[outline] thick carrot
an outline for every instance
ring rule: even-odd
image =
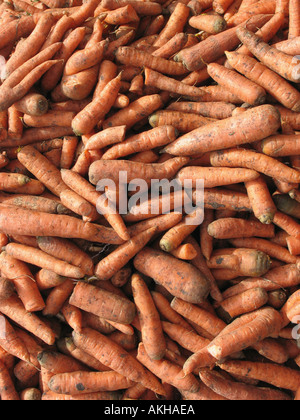
[[[219,239],[242,238],[248,237],[250,238],[256,236],[256,237],[271,238],[275,236],[275,230],[273,224],[267,225],[263,224],[256,220],[246,220],[238,218],[224,218],[213,221],[208,227],[208,233],[213,237]]]
[[[143,344],[148,355],[152,360],[159,360],[163,358],[165,354],[166,346],[161,322],[159,314],[157,310],[151,294],[145,282],[140,275],[134,274],[131,279],[131,284],[134,302],[136,306],[141,329],[141,335]]]
[[[99,262],[95,267],[95,275],[101,280],[108,280],[129,262],[137,253],[141,251],[152,238],[156,232],[156,228],[154,227],[143,232],[132,238],[127,242],[117,248]]]
[[[116,127],[112,127],[94,134],[89,138],[85,145],[85,150],[90,150],[101,149],[124,141],[126,132],[126,126],[118,126]]]
[[[107,366],[111,367],[115,371],[123,375],[132,381],[141,383],[147,387],[160,395],[164,395],[165,392],[163,387],[156,377],[156,376],[148,372],[139,361],[107,337],[96,331],[89,328],[84,328],[81,333],[73,332],[72,336],[75,344],[89,354],[95,357]]]
[[[272,198],[265,180],[261,175],[256,179],[245,182],[245,185],[250,202],[252,206],[253,212],[256,217],[260,222],[264,224],[268,224],[272,223],[275,214],[277,210],[277,208]]]
[[[235,105],[227,103],[215,102],[208,103],[198,102],[188,102],[182,101],[180,102],[174,102],[167,106],[167,110],[179,111],[189,113],[193,113],[201,115],[208,118],[223,119],[231,117],[232,113],[235,108]]]
[[[157,251],[147,247],[141,250],[134,259],[134,266],[141,273],[151,277],[158,283],[165,287],[174,296],[179,297],[193,303],[201,303],[208,294],[209,292],[209,285],[208,281],[204,276],[197,268],[182,260],[178,260],[174,257],[166,254],[161,251]],[[171,275],[172,281],[167,280]]]
[[[69,300],[69,303],[85,311],[90,312],[105,319],[122,323],[127,324],[131,323],[136,314],[136,309],[134,304],[130,300],[117,295],[116,294],[105,290],[90,284],[79,282],[75,287],[73,292]],[[124,308],[119,312],[120,307]]]
[[[46,237],[37,237],[37,242],[40,249],[56,258],[62,259],[63,260],[74,266],[76,266],[82,269],[86,275],[92,275],[93,273],[94,264],[92,258],[88,254],[78,247],[75,243],[70,240],[60,238],[50,237]]]
[[[269,307],[265,307],[244,315],[238,318],[222,330],[222,331],[208,346],[208,352],[214,357],[219,360],[222,358],[230,355],[246,348],[257,342],[257,335],[260,341],[265,338],[280,330],[283,322],[280,313],[274,309]]]
[[[4,251],[0,255],[0,263],[1,271],[2,275],[11,280],[14,285],[17,294],[25,308],[29,312],[33,312],[42,310],[44,308],[45,304],[40,292],[35,281],[34,277],[29,268],[25,263],[14,258]]]
[[[227,69],[227,68],[216,63],[209,64],[207,69],[209,74],[219,85],[223,86],[234,94],[239,97],[245,102],[255,106],[264,104],[266,101],[266,92],[261,86],[254,82],[249,80],[240,74],[233,70]],[[244,86],[241,90],[240,86]]]
[[[273,363],[269,363],[246,361],[236,361],[227,361],[220,364],[221,369],[226,371],[231,374],[244,376],[247,378],[259,380],[274,386],[278,388],[282,388],[287,390],[291,390],[296,392],[299,387],[300,376],[298,371],[294,369],[289,367],[283,366]]]
[[[21,207],[33,210],[47,213],[58,214],[67,214],[67,209],[61,204],[53,199],[47,198],[40,196],[36,196],[28,194],[7,194],[3,192],[0,195],[0,202],[4,204],[9,205]]]
[[[276,159],[250,149],[236,148],[214,152],[210,155],[211,166],[232,167],[244,167],[249,169],[253,169],[272,178],[281,180],[285,182],[299,183],[299,172]]]
[[[5,248],[7,254],[15,258],[30,264],[36,265],[42,268],[52,270],[58,274],[67,277],[75,278],[79,279],[84,277],[84,271],[77,267],[71,265],[60,259],[51,256],[43,251],[25,245],[13,243],[9,243]]]
[[[212,63],[222,57],[225,51],[232,51],[238,46],[240,42],[236,32],[236,28],[234,27],[226,30],[218,34],[210,36],[205,40],[191,47],[181,50],[174,58],[175,61],[180,62],[190,71],[196,71],[204,68],[206,63]],[[250,30],[257,30],[255,29],[262,26],[270,19],[271,15],[260,15],[253,17],[248,21],[247,26]]]
[[[64,69],[64,75],[72,75],[76,73],[94,66],[100,63],[103,57],[104,51],[107,44],[107,41],[101,41],[94,44],[89,47],[87,46],[82,50],[77,50],[70,56],[66,62]]]
[[[108,82],[107,84],[99,94],[99,95],[93,98],[92,102],[88,105],[74,117],[72,124],[73,132],[77,135],[87,134],[91,132],[99,121],[103,120],[108,112],[109,112],[115,101],[119,92],[121,85],[121,73],[115,78]]]
[[[57,286],[63,283],[66,279],[62,276],[59,275],[55,273],[51,270],[41,269],[36,273],[35,278],[38,287],[40,291],[49,289]]]
[[[35,116],[39,116],[44,114],[48,111],[48,107],[49,105],[47,100],[44,95],[42,95],[38,93],[33,92],[26,95],[20,100],[14,103],[14,107],[19,111],[25,114],[33,115]]]
[[[180,137],[170,145],[165,147],[164,151],[174,155],[193,156],[210,151],[223,149],[232,147],[261,140],[275,133],[280,126],[280,120],[278,112],[273,106],[267,105],[263,105],[249,110],[242,114],[219,121],[211,123],[190,132]],[[221,131],[223,134],[221,139],[219,135]],[[257,130],[252,130],[254,125]],[[240,167],[238,164],[236,167]]]
[[[227,23],[223,16],[211,14],[199,14],[201,15],[192,16],[189,20],[189,25],[199,30],[200,31],[204,31],[210,34],[216,34],[225,30],[227,26]]]
[[[94,162],[90,165],[89,172],[89,179],[92,184],[96,186],[100,179],[109,179],[114,181],[117,185],[119,182],[119,172],[123,171],[127,171],[127,177],[126,184],[131,182],[134,186],[134,179],[138,178],[144,180],[148,185],[151,183],[151,179],[158,179],[160,180],[165,178],[170,179],[176,174],[178,170],[188,162],[188,158],[180,157],[171,159],[166,162],[159,164],[147,164],[122,160],[116,160],[112,161],[100,160]],[[115,170],[117,166],[118,171]]]
[[[50,373],[56,374],[81,370],[83,371],[87,369],[83,364],[69,355],[65,355],[56,351],[47,350],[43,350],[38,353],[37,358],[41,367],[45,369]]]
[[[234,381],[226,378],[214,371],[203,370],[200,374],[200,378],[206,386],[210,387],[215,392],[221,395],[230,400],[236,401],[241,400],[255,401],[262,400],[266,401],[269,400],[290,400],[291,398],[289,395],[281,391],[265,387],[258,387],[238,381]]]
[[[56,336],[54,330],[50,327],[37,315],[29,312],[25,309],[23,304],[17,296],[13,296],[8,299],[0,302],[0,310],[2,314],[3,314],[36,337],[40,338],[44,343],[51,345],[55,344]]]

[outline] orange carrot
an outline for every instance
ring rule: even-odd
[[[74,343],[79,347],[95,357],[103,363],[122,375],[135,382],[139,382],[160,395],[164,395],[165,392],[161,384],[156,377],[156,376],[146,370],[140,362],[107,337],[89,328],[84,328],[81,333],[73,332]]]
[[[0,255],[0,263],[1,271],[2,275],[9,279],[13,282],[17,294],[25,308],[28,312],[32,312],[39,311],[43,309],[45,305],[44,301],[35,282],[35,280],[29,268],[26,264],[19,260],[14,258],[4,251]]]
[[[126,126],[118,126],[109,128],[108,128],[92,135],[88,140],[85,145],[85,150],[90,150],[101,149],[114,144],[117,143],[123,142],[125,138]]]
[[[108,280],[122,268],[140,251],[144,248],[147,243],[151,240],[153,236],[156,232],[156,228],[153,227],[143,232],[132,238],[127,242],[122,245],[116,249],[98,263],[95,268],[95,275],[101,280]]]
[[[261,175],[260,177],[254,180],[249,181],[245,182],[245,188],[246,186],[248,196],[251,203],[254,214],[261,223],[266,224],[270,224],[273,220],[275,214],[277,210],[277,208],[272,198],[265,180]]]
[[[227,26],[226,19],[225,21],[224,17],[217,14],[216,15],[212,14],[201,14],[196,16],[192,16],[189,20],[189,25],[199,30],[200,31],[204,31],[210,34],[216,34],[225,30]]]
[[[35,278],[38,287],[40,291],[49,289],[57,286],[61,284],[66,280],[64,277],[57,274],[50,270],[42,269],[36,273]]]
[[[5,316],[1,315],[0,314],[1,326],[0,332],[1,330],[0,339],[1,347],[10,354],[28,363],[30,359],[28,351],[25,344],[17,334],[14,328],[8,321]]]
[[[134,302],[137,308],[137,313],[141,327],[142,341],[145,347],[145,349],[149,357],[153,360],[159,360],[163,358],[166,350],[166,343],[165,341],[160,317],[150,292],[146,284],[140,275],[134,274],[131,279],[131,283]]]
[[[180,297],[192,303],[198,303],[202,302],[209,292],[209,286],[208,281],[197,268],[182,260],[178,260],[174,257],[164,253],[161,251],[157,251],[147,247],[138,253],[134,260],[134,266],[141,273],[151,277],[157,282],[166,288],[174,296]],[[172,278],[172,284],[167,280],[170,275]]]
[[[87,46],[82,50],[78,50],[71,55],[66,62],[64,69],[64,75],[72,75],[76,73],[94,66],[100,63],[102,59],[107,41],[101,41],[94,44],[89,47]]]
[[[51,289],[46,299],[45,303],[45,307],[43,310],[43,316],[55,316],[62,310],[63,306],[70,296],[74,288],[74,280],[66,279],[63,283]]]
[[[203,116],[190,113],[186,113],[178,111],[166,110],[160,110],[151,115],[149,119],[149,124],[153,127],[158,127],[168,125],[172,125],[180,133],[189,133],[190,131],[209,124],[213,120],[203,117]]]
[[[165,147],[164,151],[174,155],[186,155],[193,156],[210,151],[224,149],[263,139],[272,134],[279,128],[280,124],[279,116],[276,108],[269,105],[263,105],[254,108],[240,115],[219,121],[211,123],[192,131],[180,137],[170,145]],[[223,134],[221,140],[219,134],[221,130]],[[253,133],[253,126],[258,127]]]
[[[49,105],[47,100],[44,95],[42,95],[38,93],[33,92],[28,94],[18,101],[14,103],[14,107],[19,111],[25,114],[33,115],[35,116],[39,116],[44,114],[48,111],[48,107]]]
[[[256,220],[247,220],[236,218],[225,218],[216,220],[208,226],[208,233],[213,237],[219,239],[223,239],[252,237],[257,236],[255,237],[271,238],[275,236],[275,231],[273,225],[265,225],[260,222]]]
[[[289,3],[289,32],[288,36],[290,40],[291,39],[300,36],[300,14],[299,3],[294,0],[290,0]]]
[[[222,119],[228,118],[232,116],[232,113],[235,108],[235,105],[223,102],[212,102],[208,103],[196,102],[188,102],[183,101],[179,102],[174,102],[167,106],[167,110],[171,110],[184,112],[191,113],[199,114],[207,118]]]
[[[1,400],[6,401],[15,401],[20,400],[18,392],[16,390],[14,382],[10,374],[10,373],[5,365],[1,360],[0,363],[0,392]]]

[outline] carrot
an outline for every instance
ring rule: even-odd
[[[87,370],[85,366],[80,362],[69,355],[65,355],[56,351],[47,350],[43,350],[37,354],[37,358],[41,367],[46,370],[50,373],[57,374],[68,372],[72,372],[80,370]]]
[[[13,195],[9,194],[3,193],[0,194],[0,202],[4,204],[9,205],[21,207],[37,211],[54,214],[66,214],[67,210],[64,206],[57,201],[40,196],[36,196],[28,194],[15,194]]]
[[[45,305],[43,298],[35,282],[35,280],[29,268],[25,263],[14,258],[4,251],[0,255],[0,262],[1,272],[3,276],[4,276],[13,282],[16,292],[21,301],[25,308],[28,312],[32,312],[39,311],[43,309]]]
[[[116,99],[120,89],[121,83],[121,73],[116,78],[112,79],[103,89],[99,96],[93,98],[92,102],[76,115],[72,122],[72,128],[76,135],[89,134],[95,126],[99,121],[103,120],[113,105]],[[105,106],[102,105],[105,103]]]
[[[256,2],[258,3],[250,4],[248,8],[243,9],[239,14],[239,12],[228,21],[229,26],[236,26],[246,21],[254,15],[267,14],[274,14],[276,9],[276,1],[274,0],[269,0],[265,2],[261,1]]]
[[[25,401],[39,401],[42,399],[42,395],[40,390],[38,388],[30,387],[32,388],[27,388],[22,390],[20,393],[20,400]]]
[[[10,57],[6,64],[6,70],[5,79],[17,68],[29,59],[38,53],[46,38],[49,33],[52,26],[54,22],[54,17],[50,14],[46,15],[43,15],[38,21],[33,30],[30,34],[22,44],[22,48],[17,48],[14,52]]]
[[[172,251],[171,252],[172,255],[179,259],[188,260],[188,261],[192,260],[197,257],[197,252],[193,246],[192,244],[183,244],[179,246],[179,247]]]
[[[72,334],[75,344],[89,354],[95,357],[107,366],[131,380],[135,382],[139,382],[160,395],[164,395],[165,393],[164,389],[156,377],[156,376],[146,370],[140,362],[107,337],[98,332],[89,328],[84,328],[81,333],[73,332]]]
[[[298,36],[293,38],[277,42],[274,44],[272,44],[276,49],[290,55],[296,55],[299,50],[299,43],[300,37]]]
[[[16,390],[15,385],[11,376],[10,373],[5,365],[1,360],[0,363],[0,392],[1,400],[6,401],[15,401],[20,400],[18,392]]]
[[[289,195],[285,194],[278,194],[274,195],[274,201],[276,205],[278,210],[286,214],[295,218],[299,218],[300,212],[299,214],[300,209],[300,206],[298,201],[292,198],[293,194],[293,192],[292,191]]]
[[[282,157],[294,155],[299,155],[299,135],[287,135],[281,134],[283,135],[277,135],[271,136],[264,140],[261,145],[263,153],[269,156],[276,157]]]
[[[76,244],[69,240],[60,238],[50,237],[37,237],[37,242],[40,249],[45,252],[55,257],[63,260],[74,266],[76,266],[80,268],[84,271],[86,275],[92,275],[93,273],[94,264],[93,261],[89,255],[78,247]]]
[[[246,348],[257,342],[257,334],[261,340],[276,332],[281,328],[282,322],[282,317],[274,308],[266,307],[244,315],[238,318],[222,330],[222,331],[207,347],[209,353],[218,360],[229,355]],[[248,324],[246,329],[244,326]]]
[[[262,87],[285,107],[294,111],[298,111],[300,98],[299,93],[288,81],[274,71],[269,68],[261,62],[257,61],[255,58],[233,52],[226,52],[227,59],[231,66],[252,81],[258,84]]]
[[[58,274],[63,276],[68,277],[79,279],[84,277],[84,271],[77,267],[71,265],[62,260],[51,256],[43,251],[24,245],[20,244],[10,243],[5,248],[7,254],[22,261],[47,269],[52,270]]]
[[[237,249],[228,249],[228,252],[224,249],[214,253],[210,259],[207,264],[210,269],[224,269],[236,271],[240,276],[257,277],[262,276],[268,272],[271,266],[271,260],[269,256],[264,252],[259,251],[245,248],[241,248]]]
[[[13,282],[5,278],[0,277],[0,299],[4,299],[8,298],[13,294],[15,290]]]
[[[66,279],[62,276],[59,275],[55,273],[51,270],[41,269],[36,273],[35,278],[38,287],[40,291],[46,290],[57,286],[63,283]]]
[[[146,284],[140,275],[134,274],[131,279],[131,283],[134,302],[137,309],[137,313],[141,327],[141,335],[143,344],[148,355],[152,360],[161,360],[164,356],[166,348],[166,343],[164,337],[162,326],[159,314],[157,310],[151,294]]]
[[[66,15],[62,15],[56,22],[53,26],[51,30],[41,48],[41,50],[43,50],[54,43],[59,42],[61,42],[64,36],[67,32],[73,25],[73,21],[71,17]]]
[[[105,119],[102,126],[104,130],[105,129],[116,126],[126,125],[127,130],[129,129],[144,118],[152,114],[156,110],[162,107],[163,103],[160,95],[155,94],[153,95],[146,95],[139,98],[132,102],[126,107],[121,109],[111,116]]]
[[[169,179],[173,177],[182,166],[187,163],[188,159],[179,157],[180,158],[174,158],[162,164],[147,164],[122,160],[116,160],[112,161],[100,160],[94,162],[90,165],[89,172],[89,179],[92,184],[96,186],[100,179],[108,179],[113,180],[117,185],[119,182],[119,171],[127,171],[127,183],[133,183],[134,179],[139,178],[144,180],[148,185],[151,183],[151,179],[161,179],[165,178]],[[113,165],[117,165],[118,170],[117,174]]]
[[[118,126],[116,127],[112,127],[94,134],[89,138],[85,145],[85,150],[90,150],[101,149],[114,144],[119,143],[124,141],[126,132],[126,126]]]
[[[234,381],[226,378],[214,371],[203,370],[200,374],[200,378],[204,383],[207,386],[219,394],[230,400],[238,401],[239,400],[257,401],[260,400],[289,400],[292,398],[285,393],[281,391],[265,387],[256,387],[252,385],[243,383],[238,381]]]
[[[218,303],[217,310],[229,321],[236,317],[256,310],[267,304],[268,300],[268,293],[264,289],[260,288],[254,288],[224,300],[223,302]]]
[[[8,173],[2,172],[4,173],[0,173],[0,189],[4,191],[10,192],[18,188],[27,184],[30,180],[30,178],[22,174],[12,173]]]
[[[300,20],[299,22],[300,11],[298,2],[291,0],[289,3],[289,27],[288,38],[291,39],[300,36]]]
[[[265,155],[256,151],[247,149],[241,149],[233,148],[235,149],[224,150],[212,153],[210,157],[211,164],[212,166],[231,167],[244,167],[249,169],[253,169],[272,178],[281,180],[285,182],[299,183],[299,175],[297,171],[274,158]]]
[[[13,103],[19,100],[28,93],[28,92],[32,87],[41,77],[44,73],[60,61],[56,60],[48,60],[37,66],[29,73],[24,77],[22,81],[13,87],[11,89],[3,84],[1,85],[0,98],[0,110],[2,111],[9,108]],[[9,81],[9,78],[6,80]]]
[[[256,236],[256,237],[271,238],[275,236],[275,230],[273,225],[265,225],[260,222],[256,220],[247,220],[236,218],[225,218],[216,220],[208,226],[208,231],[209,235],[215,238],[219,239],[242,238],[248,237],[250,238]]]
[[[143,67],[147,62],[147,67],[151,69],[170,76],[179,76],[183,75],[187,72],[185,68],[179,63],[174,62],[161,57],[157,57],[145,51],[137,50],[131,47],[124,46],[118,48],[115,54],[117,62],[121,64],[129,65],[133,65],[136,67]]]
[[[102,391],[114,391],[127,388],[133,384],[133,382],[117,372],[110,371],[104,372],[89,372],[78,370],[80,371],[56,374],[50,379],[49,384],[50,390],[56,393],[71,395],[83,394]]]
[[[33,115],[34,116],[40,116],[44,114],[48,111],[48,107],[49,105],[47,100],[44,95],[42,95],[38,93],[33,92],[28,94],[23,97],[23,98],[16,102],[14,104],[15,109],[25,114]]]
[[[192,303],[202,302],[209,292],[209,285],[207,280],[198,269],[184,261],[178,260],[174,257],[166,254],[161,251],[157,251],[147,247],[141,250],[134,259],[134,267],[140,272],[151,277],[158,283],[165,287],[174,296],[180,297]],[[168,280],[168,276],[172,276],[172,284]]]
[[[231,0],[214,0],[213,3],[213,10],[218,13],[220,14],[224,14],[231,5],[234,2]]]
[[[190,391],[191,392],[197,392],[199,388],[199,382],[194,375],[190,374],[183,377],[181,370],[181,367],[165,359],[159,360],[151,360],[147,354],[145,350],[144,345],[140,342],[138,349],[137,359],[144,365],[152,372],[163,381],[171,384],[177,388]]]
[[[299,223],[293,218],[292,217],[281,212],[277,211],[277,212],[274,217],[273,223],[277,226],[281,228],[283,230],[290,236],[295,236],[296,238],[300,237],[299,227]]]
[[[255,106],[264,104],[266,101],[266,91],[262,87],[255,83],[249,80],[235,71],[229,69],[216,63],[212,63],[208,65],[208,73],[219,85],[223,86],[234,94],[239,97],[245,102]],[[243,86],[243,89],[240,89],[240,86]]]
[[[296,264],[296,259],[293,255],[295,254],[290,253],[287,249],[269,241],[265,239],[255,238],[238,238],[236,239],[231,239],[230,242],[233,246],[240,248],[247,248],[256,249],[267,253],[270,257],[278,260],[283,261],[288,264]],[[289,237],[287,241],[290,239],[293,237]]]
[[[174,102],[167,106],[167,110],[179,111],[183,112],[192,113],[198,114],[208,118],[223,119],[231,117],[232,113],[235,108],[235,105],[227,103],[215,102],[208,103],[196,102],[188,102],[182,101],[180,102]]]
[[[208,188],[204,190],[204,204],[205,208],[218,210],[217,209],[229,210],[237,212],[244,211],[248,212],[253,211],[247,194],[242,193],[231,190],[219,188]],[[196,200],[196,196],[193,192],[193,202],[197,201]]]
[[[245,361],[236,361],[227,361],[220,364],[221,369],[226,371],[231,374],[245,376],[248,378],[256,379],[275,386],[276,387],[296,392],[299,386],[299,373],[294,369],[284,366],[278,365],[274,363],[268,363]]]
[[[52,345],[55,343],[56,336],[54,331],[43,321],[36,314],[28,312],[24,307],[20,299],[16,296],[13,296],[8,299],[4,301],[0,301],[0,310],[2,314],[9,318],[20,326],[40,339],[47,344]]]
[[[275,108],[269,105],[263,105],[249,110],[246,113],[208,124],[192,131],[180,137],[170,145],[165,147],[164,151],[174,155],[186,155],[193,156],[210,151],[228,148],[263,139],[272,134],[279,128],[280,124],[278,112]],[[258,129],[253,132],[253,125],[262,129]],[[222,139],[218,135],[221,130],[223,134]]]
[[[48,92],[55,88],[62,76],[65,62],[72,54],[78,46],[82,40],[85,34],[85,29],[82,27],[78,27],[70,32],[66,38],[61,42],[61,47],[54,56],[55,59],[62,60],[58,62],[51,72],[46,72],[43,76],[41,80],[41,86],[44,91]]]
[[[264,42],[256,35],[252,32],[239,26],[237,30],[237,34],[239,38],[258,59],[269,68],[277,73],[286,79],[292,82],[297,82],[299,78],[296,71],[299,60],[288,55],[280,51]],[[281,64],[278,66],[278,59]],[[276,60],[273,59],[275,54]]]
[[[100,63],[103,57],[105,49],[107,42],[105,41],[100,41],[90,46],[86,46],[83,50],[77,50],[70,56],[66,62],[64,69],[64,75],[72,75],[76,73],[94,66]]]
[[[75,287],[73,292],[69,300],[70,304],[105,319],[126,324],[130,324],[136,313],[135,305],[130,301],[128,299],[93,285],[79,282]],[[123,308],[122,313],[117,309],[121,307]],[[93,301],[89,300],[93,295]]]
[[[265,180],[262,176],[261,176],[256,179],[245,182],[245,188],[246,186],[248,196],[252,206],[253,212],[256,217],[260,222],[264,224],[268,224],[272,223],[275,214],[277,210],[277,208],[272,198]]]
[[[106,257],[101,260],[95,267],[95,275],[101,280],[108,280],[122,268],[140,251],[144,248],[147,243],[151,240],[153,236],[156,232],[156,228],[151,228],[147,230],[130,239],[130,240],[117,248]]]
[[[234,27],[226,30],[218,34],[210,36],[205,40],[191,47],[181,50],[174,58],[175,61],[183,63],[187,70],[192,71],[197,71],[202,69],[205,67],[205,63],[212,63],[222,57],[225,51],[232,51],[239,45],[240,41],[236,33],[236,28]],[[270,15],[259,15],[253,17],[248,21],[247,26],[250,30],[255,30],[259,27],[263,26],[270,18]]]
[[[28,363],[29,359],[29,354],[25,344],[18,336],[14,328],[8,321],[4,315],[0,315],[1,325],[1,330],[0,339],[1,347],[10,354]]]
[[[151,115],[149,119],[149,124],[153,127],[158,127],[167,125],[171,125],[176,128],[179,133],[189,133],[190,131],[209,124],[212,120],[199,115],[169,110],[160,110]]]
[[[62,191],[69,188],[64,184],[61,178],[60,171],[45,157],[32,146],[28,145],[21,149],[18,155],[18,159],[30,172],[34,174],[36,178],[40,180],[51,192],[60,197]]]
[[[199,208],[190,213],[185,216],[181,222],[167,231],[160,240],[159,244],[161,249],[166,252],[171,252],[178,248],[187,237],[196,230],[196,229],[201,223],[203,219],[203,211]]]
[[[186,33],[182,32],[178,32],[168,41],[164,44],[162,45],[153,52],[152,55],[157,56],[168,59],[170,58],[176,53],[183,47],[185,46],[187,41],[188,41],[188,36]]]
[[[62,309],[65,303],[71,295],[74,288],[74,281],[70,279],[66,279],[63,283],[51,289],[46,299],[45,303],[45,307],[43,310],[43,316],[56,316]]]
[[[80,196],[75,192],[71,190],[67,189],[60,193],[60,197],[62,204],[83,218],[83,221],[87,221],[89,222],[94,221],[98,219],[98,214],[96,208],[92,206],[89,202]]]
[[[60,168],[65,169],[70,169],[74,161],[75,157],[76,150],[78,143],[78,138],[74,136],[65,136],[63,140],[63,144],[61,152],[60,164]]]
[[[216,34],[225,30],[227,26],[226,20],[225,20],[223,16],[210,14],[201,14],[196,16],[192,16],[189,20],[189,25],[199,30],[200,31],[204,31],[210,34]]]
[[[129,240],[129,235],[126,227],[120,215],[114,212],[115,211],[109,212],[110,209],[103,205],[103,200],[97,200],[101,197],[101,193],[97,191],[92,185],[79,174],[77,174],[73,171],[69,170],[62,170],[61,173],[63,179],[71,189],[84,198],[96,207],[99,212],[104,214],[104,216],[116,232],[121,238],[125,240]]]

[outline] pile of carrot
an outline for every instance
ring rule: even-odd
[[[300,400],[300,0],[37,0],[6,0],[0,2],[0,323],[0,400]],[[154,179],[176,181],[182,188],[152,196],[151,183]],[[178,205],[188,198],[193,210],[178,211]],[[129,206],[137,186],[141,198]],[[199,199],[198,181],[204,180],[204,191]],[[126,174],[127,181],[119,184],[120,174]],[[189,180],[190,190],[183,189],[184,182]],[[97,188],[105,178],[110,184]]]

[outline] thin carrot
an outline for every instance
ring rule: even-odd
[[[134,302],[137,308],[137,313],[141,327],[142,341],[145,347],[145,349],[149,357],[153,360],[159,360],[163,358],[166,350],[166,343],[164,337],[163,330],[159,314],[157,310],[151,294],[146,284],[140,275],[134,274],[131,279],[131,283]]]
[[[51,289],[45,301],[45,307],[43,310],[43,316],[56,316],[62,309],[65,303],[69,298],[73,291],[74,287],[74,281],[68,278],[64,282],[58,285]]]
[[[269,105],[263,105],[254,108],[240,115],[208,124],[192,131],[180,137],[170,145],[165,147],[164,151],[174,155],[186,155],[193,156],[210,151],[228,148],[263,139],[270,135],[274,134],[280,125],[279,116],[277,110],[273,107]],[[219,134],[221,130],[223,135],[221,140]],[[253,132],[253,125],[258,129]]]
[[[177,131],[182,134],[189,133],[190,131],[209,124],[212,120],[196,114],[182,112],[178,111],[168,110],[160,110],[151,115],[149,119],[149,124],[153,127],[159,127],[167,125],[171,125],[176,128]]]
[[[28,351],[25,344],[18,336],[14,328],[6,318],[6,317],[0,314],[1,326],[0,343],[2,348],[10,354],[26,362],[30,359]]]
[[[122,375],[135,382],[139,382],[161,395],[166,394],[161,384],[153,374],[146,371],[142,364],[123,349],[107,337],[89,328],[84,328],[80,334],[75,332],[73,334],[74,343],[79,347],[95,357],[103,363]]]
[[[1,360],[0,362],[0,392],[1,400],[6,401],[16,401],[20,400],[18,392],[16,390],[15,385],[10,373],[5,365]]]
[[[167,106],[167,110],[171,110],[192,113],[199,114],[203,116],[208,118],[223,119],[231,117],[232,113],[235,108],[235,105],[227,103],[215,102],[208,103],[196,102],[189,102],[181,101],[179,102],[174,102]]]
[[[296,37],[300,36],[300,14],[299,3],[294,0],[290,0],[289,5],[289,31],[288,35],[289,39],[292,39]]]
[[[231,374],[244,376],[262,381],[270,384],[276,387],[294,391],[296,392],[299,386],[299,372],[292,368],[275,364],[276,363],[268,363],[245,361],[227,361],[220,364],[221,369],[226,371]]]
[[[95,275],[101,280],[108,280],[122,268],[140,251],[144,248],[147,243],[151,240],[153,236],[156,232],[156,228],[151,228],[147,230],[130,239],[130,240],[119,247],[98,263],[95,267]]]
[[[299,183],[299,172],[293,169],[276,159],[250,149],[236,148],[214,152],[210,155],[211,166],[232,167],[244,167],[249,169],[253,169],[272,178],[279,179],[285,182]]]
[[[266,2],[262,1],[255,2],[254,4],[250,4],[247,8],[244,9],[239,12],[228,21],[229,26],[236,26],[241,24],[246,21],[254,15],[267,14],[274,14],[276,9],[276,4],[275,0],[267,0]]]

